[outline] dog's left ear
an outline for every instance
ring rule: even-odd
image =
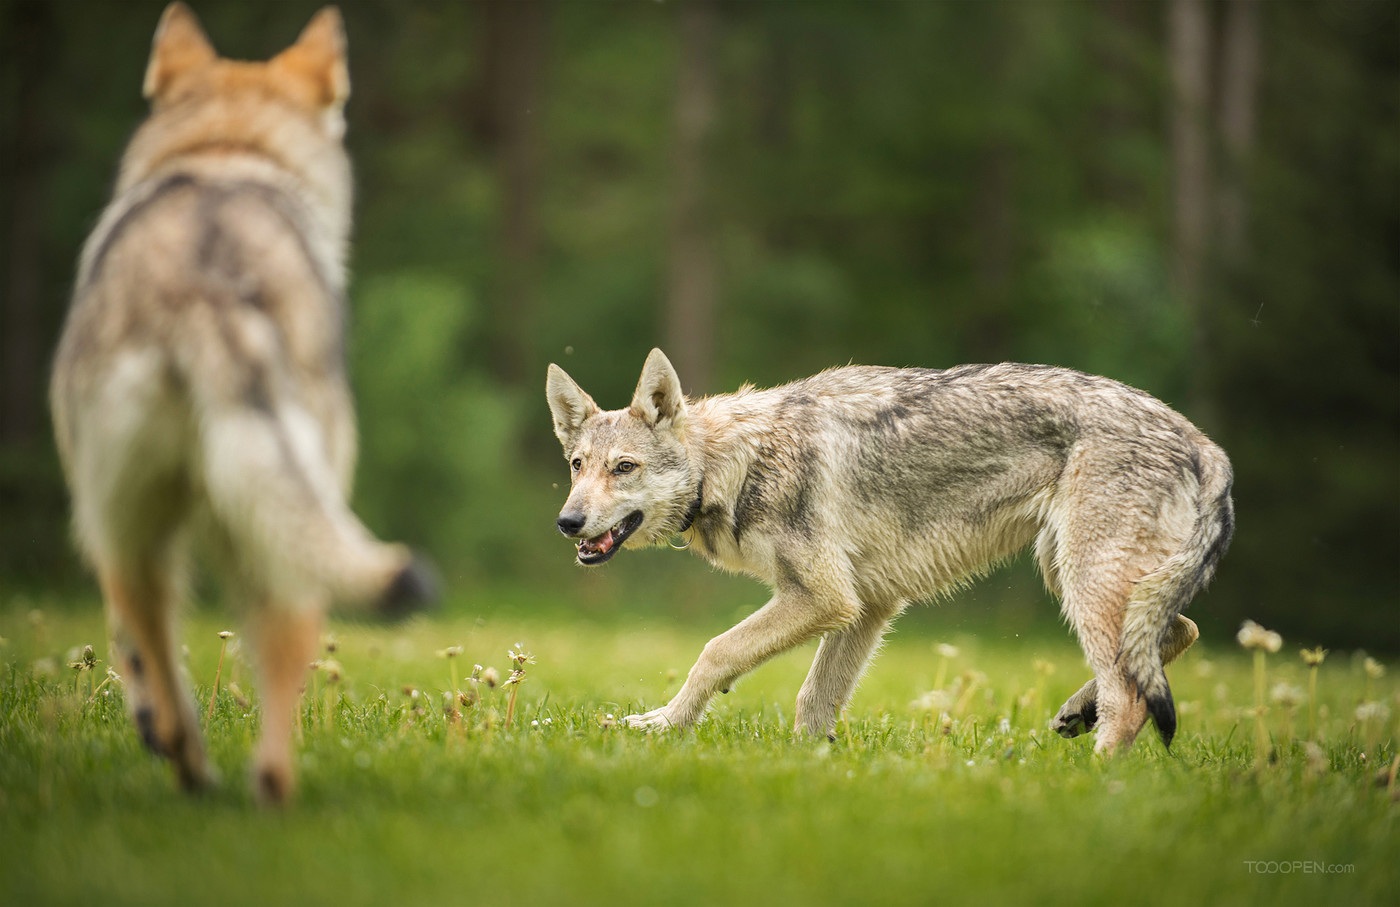
[[[672,365],[660,349],[653,349],[645,362],[639,382],[629,410],[654,429],[667,421],[672,431],[680,431],[684,419],[686,403],[678,377]]]

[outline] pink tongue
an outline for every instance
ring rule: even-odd
[[[602,536],[596,539],[587,541],[585,544],[590,548],[600,553],[605,553],[610,550],[614,543],[613,535],[611,529]]]

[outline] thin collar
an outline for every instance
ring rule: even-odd
[[[703,489],[703,477],[696,489],[695,497],[689,506],[684,517],[681,525],[677,531],[684,532],[690,528],[702,509]]]

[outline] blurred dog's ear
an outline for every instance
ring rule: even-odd
[[[335,108],[343,105],[351,93],[347,61],[347,44],[341,12],[335,6],[327,6],[315,14],[293,45],[273,59],[272,65],[295,78],[299,79],[310,87],[312,104],[322,108]]]
[[[181,76],[208,65],[217,59],[217,54],[194,14],[183,2],[174,2],[167,7],[160,18],[153,39],[152,51],[143,82],[143,97],[153,101],[159,100]]]

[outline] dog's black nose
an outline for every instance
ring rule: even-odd
[[[575,535],[582,529],[586,522],[586,518],[582,513],[576,512],[562,513],[557,522],[558,529],[563,534],[567,536],[571,536]]]

